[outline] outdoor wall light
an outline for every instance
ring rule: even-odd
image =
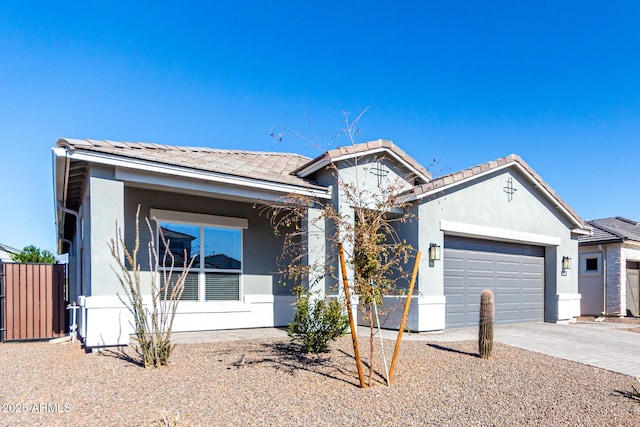
[[[562,270],[569,270],[571,267],[571,258],[567,256],[563,256],[562,261]]]
[[[429,247],[429,261],[433,261],[440,260],[441,258],[441,247],[434,243],[431,243]]]

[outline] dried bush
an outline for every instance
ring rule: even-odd
[[[184,281],[193,262],[193,258],[187,263],[186,251],[183,257],[184,264],[180,273],[174,273],[174,257],[169,248],[169,244],[159,227],[160,244],[165,245],[163,260],[159,259],[153,237],[154,233],[149,219],[145,218],[151,236],[148,244],[151,284],[150,305],[145,304],[141,285],[140,266],[138,259],[140,244],[139,219],[140,206],[137,207],[135,245],[131,251],[126,247],[121,229],[116,225],[116,237],[109,242],[110,251],[116,265],[110,265],[119,280],[125,296],[118,294],[121,301],[133,315],[133,324],[137,349],[145,368],[167,365],[175,344],[171,343],[172,328],[181,295],[184,289]]]

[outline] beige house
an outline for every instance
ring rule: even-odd
[[[582,295],[581,304],[581,312],[586,315],[636,316],[640,315],[640,223],[621,217],[613,217],[588,221],[587,225],[592,229],[593,234],[589,236],[581,236],[579,240],[579,291]]]

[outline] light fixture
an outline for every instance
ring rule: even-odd
[[[562,270],[569,270],[571,267],[571,258],[567,256],[563,256],[562,261]]]
[[[433,261],[440,260],[441,256],[441,252],[440,251],[441,247],[434,243],[431,243],[429,247],[429,261]]]

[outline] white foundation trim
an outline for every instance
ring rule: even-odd
[[[581,294],[570,294],[557,294],[558,317],[557,322],[563,323],[569,321],[573,321],[575,317],[581,316],[580,306]]]

